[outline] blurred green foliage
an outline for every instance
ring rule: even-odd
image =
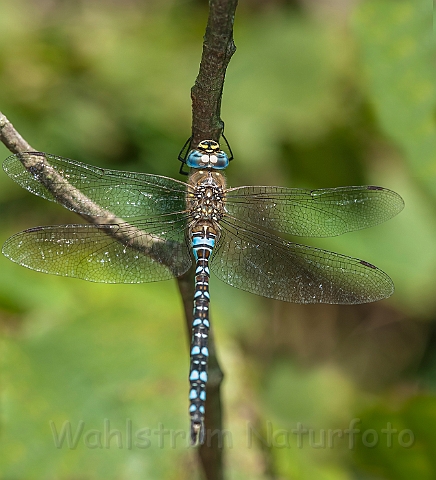
[[[225,456],[230,478],[321,480],[436,478],[436,405],[435,302],[436,270],[436,171],[435,96],[430,5],[422,0],[368,0],[352,7],[352,2],[301,2],[294,9],[276,1],[242,3],[236,16],[235,39],[238,49],[229,66],[224,92],[222,114],[235,156],[228,173],[230,185],[263,184],[317,188],[353,184],[379,184],[401,193],[407,209],[385,225],[333,239],[313,240],[312,244],[365,259],[389,272],[398,288],[391,299],[372,305],[350,307],[285,305],[240,292],[212,279],[212,312],[219,355],[226,377],[224,388],[225,426],[232,434]],[[0,479],[42,479],[146,479],[199,478],[194,453],[181,438],[159,442],[159,424],[173,431],[187,431],[188,350],[180,300],[174,282],[132,286],[99,285],[30,272],[0,257],[0,314],[2,357]],[[148,1],[0,1],[0,109],[35,148],[96,165],[179,177],[176,156],[190,131],[190,89],[197,74],[207,13],[206,2]],[[73,214],[32,196],[0,174],[1,241],[16,231],[40,224],[79,222]],[[76,448],[56,448],[50,421],[59,432],[70,421],[72,433],[84,425]],[[104,430],[119,430],[123,443],[120,449],[116,432],[105,445]],[[359,431],[352,446],[347,431],[353,423]],[[147,427],[153,430],[142,443],[134,436]],[[390,446],[385,432],[389,424],[396,430]],[[298,425],[307,430],[298,445]],[[134,442],[129,449],[129,424]],[[3,158],[9,153],[0,145]]]

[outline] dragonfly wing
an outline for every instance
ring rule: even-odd
[[[175,223],[167,226],[166,232],[162,232],[162,223],[155,232],[148,226],[147,233],[130,224],[108,225],[69,225],[38,227],[26,230],[9,238],[3,246],[3,253],[13,261],[31,269],[51,274],[81,278],[89,281],[109,283],[138,283],[165,280],[181,275],[188,270],[191,264],[191,258],[185,238],[184,225]]]
[[[229,189],[226,200],[226,209],[230,215],[244,220],[261,228],[276,230],[283,233],[300,236],[326,237],[340,235],[344,233],[374,226],[387,220],[398,214],[404,208],[404,201],[397,193],[385,188],[373,186],[358,186],[331,188],[314,190],[298,189],[293,189],[282,187],[245,186]]]
[[[252,227],[238,220],[225,217],[220,221],[221,231],[217,246],[212,257],[211,268],[215,275],[223,281],[238,288],[263,296],[289,302],[300,303],[356,304],[376,301],[390,296],[394,290],[393,282],[383,271],[364,261],[335,253],[289,242]]]
[[[75,212],[96,216],[102,216],[107,214],[106,210],[122,218],[166,214],[185,210],[186,184],[170,178],[149,174],[128,172],[106,169],[96,167],[42,152],[25,152],[8,157],[3,164],[3,169],[18,184],[29,191],[48,200],[56,202]]]

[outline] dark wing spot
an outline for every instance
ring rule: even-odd
[[[360,263],[363,265],[373,269],[377,269],[377,267],[371,264],[370,263],[363,260],[360,260]]]
[[[40,226],[36,226],[38,227],[34,227],[24,230],[25,233],[31,232],[35,232],[40,231],[44,229],[44,227]]]

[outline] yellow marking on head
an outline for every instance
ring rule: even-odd
[[[220,147],[218,143],[213,140],[202,140],[198,145],[197,149],[201,151],[219,151]]]

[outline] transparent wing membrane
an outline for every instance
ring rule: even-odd
[[[130,224],[110,225],[69,225],[38,227],[21,232],[9,238],[3,246],[3,253],[13,261],[31,269],[46,273],[79,278],[94,282],[115,283],[138,283],[165,280],[185,273],[191,265],[191,257],[185,237],[185,225],[182,220],[165,226],[166,231],[162,232],[162,224],[153,228],[149,225],[144,225],[146,232]]]
[[[261,228],[275,230],[284,233],[299,236],[306,236],[323,237],[340,235],[344,233],[370,227],[386,221],[400,212],[404,208],[404,203],[401,197],[393,191],[381,187],[367,186],[359,186],[312,190],[277,187],[246,186],[229,189],[227,193],[226,209],[231,216],[241,219]]]
[[[108,210],[115,215],[125,219],[133,217],[179,212],[185,210],[186,183],[169,178],[150,174],[119,171],[99,168],[42,152],[27,152],[8,157],[3,164],[4,171],[18,184],[29,191],[48,200],[56,202],[73,211],[96,216],[104,215],[104,210]]]
[[[370,302],[389,297],[394,291],[393,282],[383,271],[364,261],[331,252],[289,242],[252,227],[246,223],[227,216],[221,223],[222,228],[217,248],[213,255],[211,268],[214,274],[223,281],[233,286],[252,293],[288,302],[303,303],[356,304]]]
[[[105,225],[72,225],[41,227],[27,230],[10,238],[3,248],[4,254],[17,263],[39,271],[106,283],[135,283],[162,280],[183,274],[192,265],[187,226],[193,221],[192,212],[187,212],[186,197],[188,189],[195,191],[195,186],[162,176],[102,169],[42,152],[29,152],[11,156],[4,161],[4,170],[13,180],[31,192],[79,213],[102,217],[111,214],[101,222]],[[234,286],[262,296],[298,303],[334,303],[345,304],[366,303],[387,297],[393,293],[393,283],[384,272],[362,260],[282,240],[268,231],[275,230],[288,234],[306,236],[333,236],[379,224],[399,213],[405,204],[399,195],[387,189],[373,186],[345,187],[315,190],[293,189],[281,187],[246,186],[226,190],[225,216],[219,221],[221,230],[212,259],[212,270],[222,280]]]

